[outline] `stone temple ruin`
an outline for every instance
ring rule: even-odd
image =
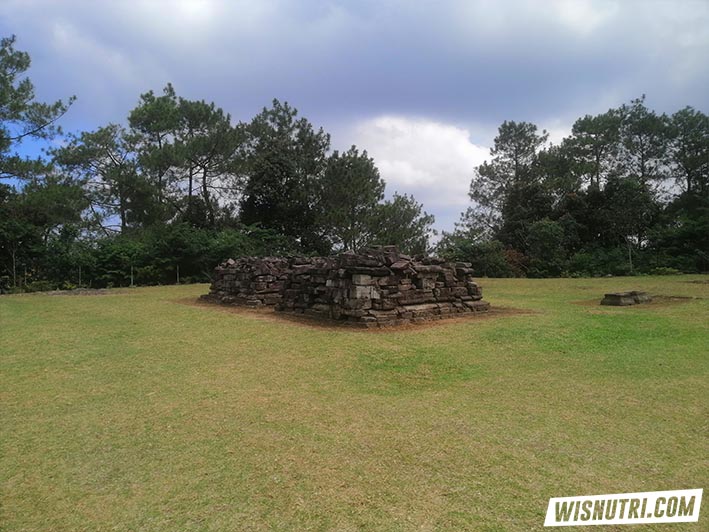
[[[278,311],[294,313],[368,327],[401,324],[450,317],[467,313],[487,311],[490,304],[482,300],[482,289],[473,279],[470,264],[462,262],[449,262],[436,258],[415,259],[401,253],[393,245],[364,250],[360,253],[346,252],[332,257],[244,258],[228,260],[217,267],[209,295],[201,296],[209,301],[255,307],[272,306]]]

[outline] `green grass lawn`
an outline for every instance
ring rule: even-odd
[[[709,276],[540,280],[481,279],[486,299],[495,305],[528,311],[387,331],[367,331],[310,326],[261,313],[185,304],[208,290],[206,285],[128,289],[95,296],[33,295],[0,297],[1,432],[0,437],[0,531],[26,531],[439,530],[541,530],[549,497],[709,487]],[[687,297],[627,308],[597,306],[603,292],[638,288],[658,295]],[[640,526],[642,530],[709,530],[709,505],[706,501],[698,524]]]

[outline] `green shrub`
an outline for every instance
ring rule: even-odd
[[[52,291],[58,287],[51,282],[44,280],[39,280],[28,283],[23,287],[25,292],[35,292]]]
[[[682,273],[681,271],[671,267],[656,267],[651,269],[648,273],[652,275],[678,275]]]

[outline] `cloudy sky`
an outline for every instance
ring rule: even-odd
[[[40,99],[51,100],[75,94],[79,99],[63,121],[66,130],[82,130],[124,120],[141,93],[172,82],[181,97],[214,101],[238,120],[247,121],[275,97],[295,105],[300,113],[332,134],[333,148],[343,149],[354,143],[374,156],[389,191],[413,193],[437,219],[436,227],[448,230],[468,203],[467,192],[474,167],[486,158],[497,128],[504,119],[531,121],[550,131],[553,141],[565,136],[576,117],[605,111],[646,93],[648,106],[664,113],[689,105],[709,113],[709,0],[449,0],[343,0],[339,1],[237,0],[1,0],[0,5],[0,35],[18,35],[17,48],[30,52],[33,62],[30,73]]]

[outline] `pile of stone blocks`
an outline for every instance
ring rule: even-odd
[[[346,252],[331,258],[312,260],[299,265],[295,264],[287,281],[283,299],[276,306],[276,310],[302,313],[311,316],[337,320],[368,327],[400,324],[445,318],[467,313],[489,310],[489,303],[482,301],[482,289],[473,279],[470,264],[461,262],[454,263],[431,257],[417,260],[400,253],[394,246],[385,246],[356,253]]]
[[[291,269],[285,283],[282,300],[276,305],[276,310],[299,312],[315,316],[330,317],[329,309],[332,303],[330,292],[327,286],[327,281],[332,271],[336,266],[337,262],[334,257],[299,257],[291,259]]]
[[[382,246],[357,253],[346,252],[332,257],[246,258],[228,260],[217,267],[210,293],[203,298],[221,303],[251,306],[274,306],[277,311],[294,313],[366,327],[393,325],[439,319],[469,313],[487,311],[490,304],[482,300],[482,289],[473,279],[470,264],[462,262],[449,262],[433,257],[415,259],[398,251],[395,246]]]
[[[209,294],[202,296],[203,299],[226,304],[244,305],[253,307],[268,306],[274,306],[282,299],[284,286],[290,270],[290,259],[278,257],[243,257],[238,259],[229,259],[215,268],[213,280]]]
[[[619,306],[626,306],[644,303],[651,302],[652,298],[645,292],[641,291],[629,291],[623,292],[609,293],[605,294],[600,305]]]

